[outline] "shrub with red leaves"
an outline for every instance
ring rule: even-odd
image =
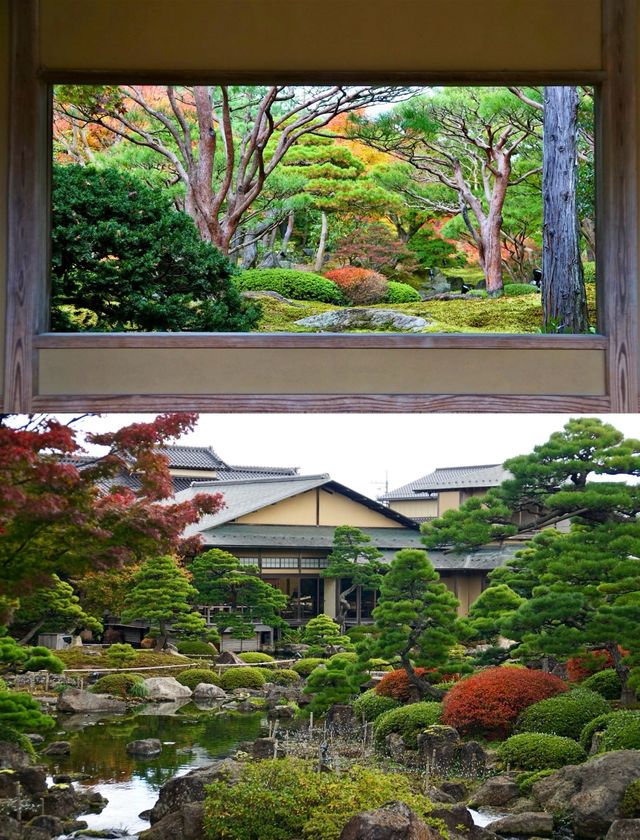
[[[379,695],[393,698],[401,702],[408,702],[415,699],[414,692],[415,690],[409,681],[407,673],[404,669],[399,669],[385,674],[375,687],[375,691]],[[423,668],[415,668],[416,675],[422,676],[427,673],[427,669]]]
[[[598,649],[570,658],[566,663],[569,682],[574,683],[579,683],[595,673],[608,669],[614,668],[613,657],[609,651],[602,649]],[[628,654],[628,652],[619,647],[619,651],[623,656]]]
[[[373,270],[351,266],[347,266],[327,272],[324,276],[336,283],[350,303],[356,305],[371,304],[379,302],[384,298],[387,291],[387,279],[381,274]]]
[[[568,690],[568,686],[558,677],[539,671],[507,667],[495,667],[480,672],[456,684],[446,695],[443,702],[442,722],[457,729],[461,733],[494,736],[503,736],[507,734],[521,712],[530,705]]]

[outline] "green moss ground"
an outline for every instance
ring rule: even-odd
[[[425,329],[424,333],[493,333],[534,334],[539,332],[542,321],[541,301],[539,295],[526,295],[517,297],[506,297],[494,299],[484,298],[476,300],[437,300],[393,305],[379,304],[374,308],[390,308],[407,314],[426,318],[434,323]],[[317,314],[339,308],[332,305],[307,301],[301,301],[294,305],[285,304],[264,296],[259,301],[264,312],[258,330],[262,332],[283,332],[310,333],[316,330],[297,325],[295,321]],[[595,286],[591,283],[587,288],[591,322],[595,324]]]

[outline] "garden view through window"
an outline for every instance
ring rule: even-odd
[[[58,332],[179,332],[344,333],[358,332],[429,333],[595,333],[594,89],[587,87],[222,86],[60,85],[53,90],[52,281],[51,329]]]

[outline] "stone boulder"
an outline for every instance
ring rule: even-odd
[[[192,690],[182,684],[172,677],[155,677],[145,679],[144,684],[147,690],[147,699],[152,702],[169,702],[192,697]]]
[[[296,711],[294,707],[289,705],[279,705],[273,707],[268,710],[267,715],[268,719],[294,719]]]
[[[227,698],[226,692],[220,687],[216,685],[207,683],[198,683],[193,690],[193,696],[194,700],[201,700],[212,701],[223,700]]]
[[[510,837],[514,835],[521,836],[547,837],[552,835],[554,827],[554,818],[550,814],[534,812],[524,812],[516,814],[510,814],[492,822],[487,826],[489,830],[497,834]]]
[[[105,694],[95,694],[91,692],[74,688],[67,688],[59,695],[57,703],[57,708],[60,712],[83,713],[105,712],[116,713],[124,713],[127,709],[127,705],[124,701],[113,698]]]
[[[622,818],[621,803],[627,786],[640,777],[640,750],[620,750],[600,755],[582,764],[567,766],[534,784],[532,790],[532,797],[545,811],[553,813],[568,813],[572,820],[574,833],[585,838],[597,838],[606,834],[612,823]]]
[[[229,759],[224,759],[207,766],[195,769],[183,776],[173,778],[166,782],[159,790],[159,798],[149,814],[149,818],[152,825],[161,820],[169,814],[179,811],[183,806],[196,802],[202,802],[205,798],[205,787],[214,781],[224,779],[232,782],[238,777],[241,767],[239,763]]]
[[[23,836],[23,831],[22,824],[17,820],[8,816],[2,816],[2,840],[22,840]]]
[[[639,840],[640,836],[640,819],[621,819],[613,822],[606,836],[605,840]]]
[[[342,332],[350,330],[396,331],[419,332],[432,323],[424,318],[409,315],[395,310],[387,309],[363,308],[354,307],[334,310],[301,319],[294,322],[298,325],[315,328],[320,331],[333,332]]]
[[[32,755],[23,749],[17,744],[11,741],[0,741],[0,770],[15,770],[20,768],[27,767],[32,764]]]
[[[449,781],[445,781],[440,786],[441,791],[450,796],[456,802],[463,801],[467,796],[468,792],[467,787],[463,782]]]
[[[515,781],[515,774],[505,774],[488,779],[475,792],[469,806],[475,808],[483,806],[498,807],[508,804],[519,797],[519,788]]]
[[[278,749],[277,739],[270,737],[262,737],[254,740],[251,744],[248,750],[254,759],[271,759],[276,757]]]
[[[227,664],[244,665],[243,660],[235,653],[231,651],[226,651],[221,653],[216,657],[215,662],[217,664]]]
[[[151,738],[137,740],[127,743],[126,748],[126,752],[130,755],[149,757],[158,756],[162,750],[162,743],[159,739]]]
[[[53,741],[46,748],[42,750],[42,754],[45,755],[61,756],[70,754],[71,749],[71,745],[69,741]]]
[[[342,830],[339,840],[441,840],[442,835],[434,829],[428,826],[403,802],[391,802],[377,809],[358,814],[350,819]]]
[[[48,838],[57,837],[65,832],[65,823],[58,817],[47,815],[38,815],[28,822],[28,830],[36,829],[43,832]]]
[[[339,732],[352,732],[357,725],[354,711],[352,706],[348,704],[340,704],[336,703],[329,708],[326,717],[326,723],[327,727]]]
[[[440,775],[447,775],[447,772],[454,764],[459,746],[461,742],[457,730],[453,727],[441,725],[428,726],[426,731],[417,736],[418,750],[420,757],[429,767],[431,772]]]
[[[301,700],[303,692],[302,688],[295,685],[289,686],[280,686],[274,685],[267,690],[266,699],[267,705],[272,706],[280,705],[284,701],[292,701],[297,703]]]
[[[163,818],[152,825],[150,829],[142,831],[138,835],[139,840],[201,840],[205,837],[204,826],[204,802],[200,801],[185,805],[177,811],[169,813]]]

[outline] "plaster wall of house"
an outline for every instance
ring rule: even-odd
[[[438,510],[437,516],[442,516],[447,510],[456,510],[460,507],[461,501],[461,492],[458,490],[439,491],[437,500]]]
[[[393,500],[389,501],[389,507],[411,518],[426,517],[434,517],[438,515],[438,502],[437,498],[433,499],[428,498],[422,499],[418,497],[415,501]]]

